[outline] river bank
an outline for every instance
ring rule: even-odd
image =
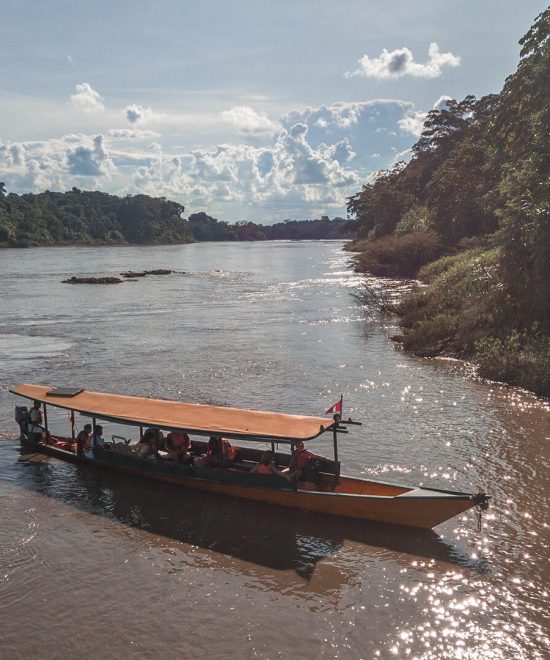
[[[524,388],[541,396],[550,397],[550,339],[543,323],[522,326],[517,310],[511,302],[506,281],[501,272],[498,249],[485,241],[474,242],[472,247],[441,256],[436,250],[422,252],[411,255],[412,246],[408,240],[397,248],[394,239],[379,240],[373,249],[367,242],[353,241],[344,248],[354,253],[354,267],[357,272],[386,276],[415,278],[420,285],[410,289],[398,301],[386,306],[386,310],[398,316],[401,332],[395,338],[408,353],[422,357],[451,357],[475,363],[480,377]]]

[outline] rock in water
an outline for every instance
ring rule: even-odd
[[[73,276],[68,279],[63,281],[63,283],[78,284],[112,284],[121,283],[125,281],[117,277],[79,277]]]

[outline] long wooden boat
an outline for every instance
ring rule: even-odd
[[[24,384],[9,390],[15,395],[39,402],[43,405],[45,431],[41,442],[33,442],[22,430],[21,439],[27,450],[53,456],[62,460],[128,473],[140,477],[235,497],[338,516],[423,528],[431,528],[473,507],[479,510],[487,508],[489,497],[483,493],[476,494],[396,484],[341,475],[337,442],[339,433],[346,433],[351,420],[343,423],[337,414],[333,418],[311,417],[110,394],[83,390]],[[220,436],[235,441],[248,441],[289,446],[290,453],[276,452],[276,463],[283,468],[289,465],[296,445],[301,442],[308,442],[326,433],[332,433],[334,444],[334,459],[319,460],[319,479],[314,489],[302,487],[299,481],[285,479],[279,476],[252,473],[251,468],[258,463],[263,450],[240,446],[237,460],[218,467],[199,467],[195,464],[178,464],[166,457],[155,460],[140,459],[137,455],[118,452],[114,436],[110,451],[96,449],[91,458],[60,447],[74,441],[74,412],[92,419],[94,428],[98,419],[139,428],[141,435],[145,427],[168,431],[180,430],[192,435],[192,453],[198,457],[207,451],[207,436]],[[47,420],[47,406],[69,410],[73,421],[71,436],[53,438],[65,442],[52,443]]]

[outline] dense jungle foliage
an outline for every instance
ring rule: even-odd
[[[239,222],[232,224],[213,218],[202,212],[190,216],[188,220],[193,236],[198,241],[226,241],[283,240],[299,240],[336,239],[349,238],[350,230],[348,221],[342,218],[337,217],[331,220],[326,216],[314,220],[294,221],[289,220],[271,225],[259,225],[252,222]]]
[[[269,226],[260,225],[250,222],[239,222],[233,225],[213,218],[202,212],[191,215],[187,220],[183,219],[184,206],[163,198],[154,198],[144,195],[129,196],[122,198],[102,192],[82,191],[76,188],[65,193],[47,191],[39,194],[6,194],[4,183],[0,183],[0,247],[21,247],[76,244],[152,244],[185,243],[195,241],[245,241],[287,239],[312,239],[343,238],[350,235],[346,231],[347,221],[341,218],[329,219],[326,215],[317,220],[289,221]]]
[[[468,95],[463,101],[449,101],[444,108],[429,113],[409,164],[401,163],[382,173],[349,200],[348,210],[355,219],[359,236],[351,248],[358,251],[356,269],[386,276],[417,277],[430,286],[418,288],[396,308],[402,319],[404,348],[422,355],[450,354],[473,359],[480,365],[480,375],[520,385],[549,397],[550,393],[550,7],[536,18],[534,25],[520,41],[521,49],[518,70],[508,77],[501,92],[478,99]]]
[[[74,187],[70,193],[48,192],[18,195],[11,193],[6,195],[4,185],[0,182],[0,245],[7,247],[26,247],[38,245],[133,243],[137,244],[156,243],[183,243],[193,241],[187,222],[181,218],[184,209],[183,205],[160,198],[152,198],[145,195],[128,196],[123,198],[101,192],[81,191]]]

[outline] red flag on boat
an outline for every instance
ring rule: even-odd
[[[341,399],[337,401],[337,402],[327,409],[325,414],[333,413],[337,413],[341,414],[342,410],[342,401]]]

